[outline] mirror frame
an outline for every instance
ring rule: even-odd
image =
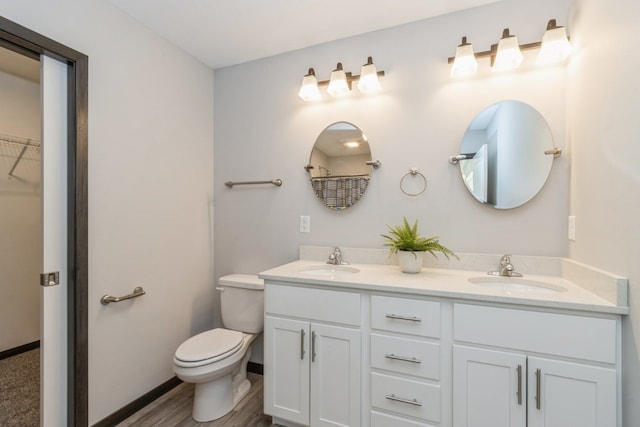
[[[67,190],[68,204],[68,310],[68,336],[67,421],[68,425],[88,425],[88,185],[88,57],[83,54],[7,19],[0,15],[0,45],[21,54],[39,59],[42,54],[67,63],[68,67],[68,138],[67,142],[68,158],[68,186]]]

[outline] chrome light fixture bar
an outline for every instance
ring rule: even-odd
[[[385,75],[385,71],[377,71],[375,65],[371,56],[368,56],[367,63],[362,66],[360,75],[354,75],[350,72],[345,72],[341,62],[337,63],[336,69],[331,72],[330,80],[321,81],[317,81],[314,69],[310,67],[307,74],[303,78],[303,82],[297,95],[305,101],[316,101],[321,99],[321,95],[319,89],[320,86],[327,86],[327,92],[334,97],[343,97],[351,93],[353,81],[357,81],[358,90],[363,93],[373,93],[382,89],[378,78]]]
[[[462,43],[458,46],[455,56],[448,58],[448,63],[453,65],[451,71],[451,77],[458,77],[473,74],[477,69],[477,63],[473,65],[474,60],[487,57],[491,58],[491,65],[494,70],[509,70],[517,68],[522,62],[522,51],[540,49],[537,64],[542,65],[556,64],[565,60],[571,52],[571,45],[564,26],[558,26],[555,19],[550,19],[548,23],[542,41],[523,44],[519,44],[517,37],[509,33],[509,28],[504,29],[499,43],[491,45],[490,49],[486,51],[474,52],[471,44],[467,42],[467,36],[462,38]]]

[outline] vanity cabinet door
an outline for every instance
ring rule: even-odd
[[[525,427],[527,414],[526,407],[526,367],[527,360],[525,355],[511,352],[482,349],[458,345],[453,345],[453,427]]]
[[[529,427],[608,427],[618,425],[616,418],[616,370],[580,364],[534,357],[528,357],[528,365]]]
[[[342,327],[311,323],[311,347],[310,351],[311,369],[311,426],[349,426],[354,427],[360,425],[360,406],[361,356],[360,331]]]
[[[309,379],[310,357],[309,346],[310,326],[309,322],[265,316],[264,339],[264,409],[265,413],[304,425],[309,425],[309,419],[310,415],[309,406],[310,401],[309,396]]]

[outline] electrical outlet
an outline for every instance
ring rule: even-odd
[[[300,217],[300,232],[303,233],[309,233],[310,231],[310,216],[303,215],[301,216]]]
[[[576,241],[576,217],[574,216],[569,216],[568,219],[568,239],[572,241]]]

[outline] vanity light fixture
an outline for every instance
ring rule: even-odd
[[[384,71],[377,71],[374,63],[372,57],[368,57],[367,63],[362,66],[361,75],[354,75],[350,72],[345,72],[341,62],[337,63],[336,69],[332,71],[330,80],[318,82],[313,68],[309,68],[308,74],[303,77],[303,81],[298,94],[304,101],[313,101],[321,99],[321,95],[318,86],[327,86],[327,92],[334,97],[342,97],[348,95],[351,91],[353,81],[357,81],[358,90],[363,93],[373,93],[381,89],[379,77],[385,75]]]
[[[467,37],[463,35],[461,44],[457,48],[451,71],[451,77],[458,77],[467,76],[473,74],[477,71],[478,64],[474,53],[472,44],[467,42]]]
[[[477,69],[477,62],[473,66],[474,60],[487,57],[491,58],[491,65],[494,70],[511,70],[517,68],[523,61],[522,51],[540,49],[537,64],[544,65],[563,62],[571,52],[571,46],[565,28],[557,25],[555,18],[548,21],[546,32],[541,41],[524,44],[519,44],[516,36],[511,34],[506,27],[498,44],[491,45],[490,50],[475,53],[465,37],[462,38],[462,42],[457,48],[455,57],[448,58],[448,63],[452,64],[451,77],[457,77],[473,74]]]
[[[506,71],[516,69],[522,62],[523,58],[518,41],[517,36],[509,34],[509,29],[505,28],[503,31],[502,36],[498,44],[495,59],[492,68],[497,71]]]
[[[303,81],[300,89],[298,94],[300,98],[306,101],[316,101],[322,99],[318,87],[318,83],[316,78],[315,73],[313,68],[309,68],[308,74],[303,77]]]
[[[558,26],[555,19],[551,19],[547,25],[547,29],[543,36],[540,50],[537,61],[537,65],[549,65],[559,63],[565,60],[571,52],[572,48],[565,30],[564,26]]]

